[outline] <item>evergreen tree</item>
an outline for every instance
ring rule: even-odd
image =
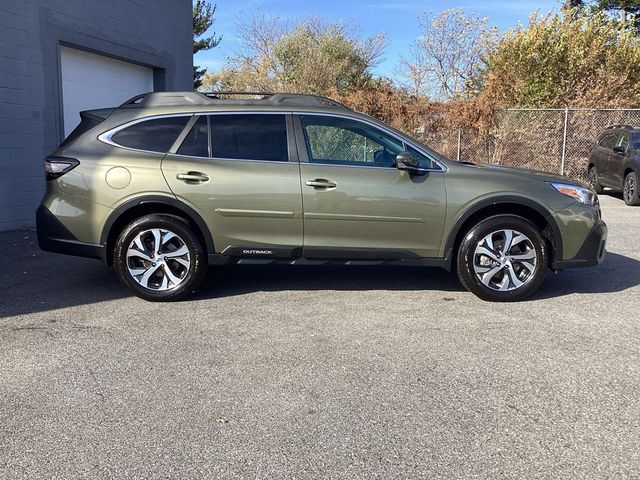
[[[203,50],[209,50],[216,47],[220,42],[223,37],[215,35],[215,31],[212,35],[205,37],[203,36],[214,22],[214,16],[217,6],[209,4],[207,0],[196,0],[193,6],[193,54]],[[194,89],[199,88],[202,82],[202,77],[206,72],[206,68],[202,68],[198,66],[194,65]]]

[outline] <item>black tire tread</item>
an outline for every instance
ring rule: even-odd
[[[187,222],[174,216],[159,214],[150,214],[138,218],[125,227],[119,236],[113,251],[114,266],[117,276],[122,284],[137,296],[146,300],[166,302],[177,301],[192,293],[204,279],[208,265],[205,251],[199,239]],[[153,292],[139,285],[130,275],[126,266],[126,252],[131,239],[137,231],[157,227],[170,229],[181,236],[190,250],[192,258],[192,265],[189,278],[175,289],[164,292]]]
[[[483,300],[490,301],[506,302],[522,300],[535,292],[543,282],[548,270],[550,249],[549,245],[535,225],[523,217],[510,214],[500,214],[485,218],[470,228],[465,234],[458,250],[457,257],[457,274],[463,286],[468,290]],[[470,248],[475,248],[477,240],[493,230],[500,228],[511,228],[525,232],[533,242],[538,254],[538,267],[534,273],[535,277],[531,282],[521,288],[508,292],[498,292],[485,287],[476,277],[473,268],[469,263]]]

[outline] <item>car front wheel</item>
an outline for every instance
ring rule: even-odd
[[[513,301],[522,300],[536,291],[546,276],[549,256],[547,243],[537,227],[523,218],[515,215],[498,215],[484,219],[470,229],[463,239],[458,252],[457,264],[458,276],[465,287],[483,300],[492,301]]]
[[[114,248],[114,266],[119,280],[137,296],[150,301],[176,301],[191,293],[203,279],[207,268],[206,256],[200,241],[189,225],[179,219],[167,215],[153,214],[139,218],[127,226],[120,235]]]

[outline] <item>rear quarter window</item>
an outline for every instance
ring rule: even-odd
[[[190,117],[188,116],[176,116],[146,120],[132,125],[118,132],[111,137],[112,141],[120,146],[149,151],[164,153],[168,151],[184,128]]]

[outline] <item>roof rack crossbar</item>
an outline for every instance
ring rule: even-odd
[[[249,95],[260,96],[263,98],[267,98],[275,94],[274,93],[266,92],[261,92],[239,91],[221,91],[217,92],[201,92],[206,96],[210,98],[219,98],[220,95],[229,96]]]

